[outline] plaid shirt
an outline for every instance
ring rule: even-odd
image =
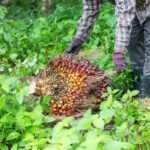
[[[132,22],[135,16],[137,16],[141,24],[145,21],[148,16],[150,16],[150,0],[145,0],[144,4],[140,7],[136,8],[136,5],[135,0],[116,0],[116,11],[117,23],[116,34],[115,51],[121,51],[123,52],[125,48],[128,44],[132,27]],[[90,34],[92,30],[97,17],[100,9],[101,4],[101,0],[83,0],[83,13],[82,17],[79,22],[78,26],[79,26],[77,33],[75,37],[84,41],[87,42],[89,39]]]

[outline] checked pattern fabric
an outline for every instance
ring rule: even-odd
[[[141,25],[145,21],[148,16],[150,16],[150,0],[136,0],[138,1],[132,0],[116,0],[116,15],[117,21],[116,34],[115,51],[124,51],[125,48],[128,44],[132,27],[132,22],[136,15]],[[83,13],[81,18],[78,24],[78,30],[75,37],[84,41],[87,42],[89,41],[90,35],[100,10],[101,4],[102,3],[101,0],[83,0]]]

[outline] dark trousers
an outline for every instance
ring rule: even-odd
[[[132,29],[129,44],[127,47],[127,48],[133,69],[135,68],[133,67],[138,67],[143,69],[143,74],[146,75],[150,75],[150,15],[141,26],[139,20],[135,17],[132,24]]]

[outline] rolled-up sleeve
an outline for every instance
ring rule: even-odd
[[[136,10],[135,1],[133,0],[116,0],[116,17],[117,19],[116,34],[115,51],[120,51],[124,52],[125,49],[129,42],[129,40],[131,32],[132,26],[132,22],[136,14]]]
[[[100,10],[101,0],[83,0],[83,13],[81,18],[78,24],[78,30],[75,37],[82,40],[83,41],[87,42],[88,41],[89,41],[91,31],[92,31],[94,24],[98,15]]]

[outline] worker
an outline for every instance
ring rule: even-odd
[[[140,79],[139,83],[136,84],[140,86],[139,90],[142,98],[149,97],[150,97],[150,0],[116,0],[116,20],[117,18],[116,35],[113,59],[116,71],[118,72],[122,72],[126,70],[127,65],[124,54],[126,49],[127,49],[131,62],[134,74]],[[83,0],[83,13],[79,23],[77,32],[73,40],[65,52],[69,54],[78,54],[84,42],[88,42],[90,37],[90,34],[92,30],[100,9],[101,4],[101,0]]]

